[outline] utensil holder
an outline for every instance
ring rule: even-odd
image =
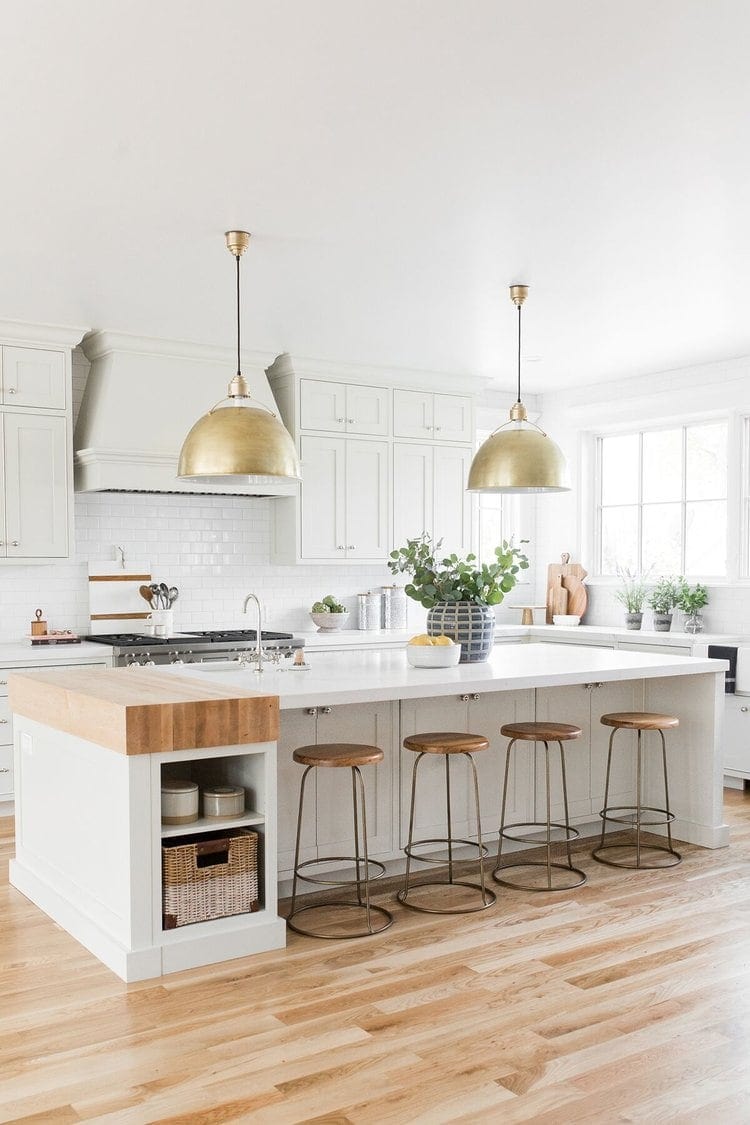
[[[161,610],[153,610],[150,616],[150,622],[154,627],[156,635],[172,636],[174,629],[174,611],[171,609]]]

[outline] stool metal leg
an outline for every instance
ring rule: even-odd
[[[544,746],[545,765],[544,772],[546,788],[546,820],[542,822],[520,822],[508,824],[506,818],[509,776],[512,751],[517,753],[517,739],[512,738],[507,746],[501,807],[497,860],[492,876],[496,882],[511,889],[543,892],[572,890],[586,883],[587,877],[583,871],[573,866],[571,847],[571,841],[579,837],[579,831],[570,825],[564,748],[561,740],[556,740],[559,747],[564,811],[564,823],[552,822],[550,770],[550,749],[548,740],[538,739]],[[541,844],[545,851],[545,860],[522,860],[512,863],[503,863],[503,841],[508,840],[529,844],[528,836],[515,835],[510,829],[544,829],[544,836]],[[536,886],[505,878],[506,873],[516,870],[520,871],[540,867],[545,869],[546,885]],[[567,864],[554,862],[552,858],[553,841],[552,832],[555,828],[562,830],[566,852]],[[578,878],[574,881],[556,887],[552,877],[555,871],[571,872]],[[533,743],[534,751],[539,743]]]
[[[301,837],[301,830],[303,815],[303,808],[306,782],[312,766],[307,766],[301,779],[295,847],[292,896],[290,915],[294,915],[295,911],[299,865],[299,857]]]
[[[473,776],[478,840],[475,845],[473,841],[456,838],[453,833],[450,781],[449,755],[445,755],[445,776],[447,837],[441,838],[414,840],[414,827],[416,800],[417,774],[424,752],[418,752],[413,765],[408,839],[404,851],[406,858],[404,886],[396,895],[398,901],[409,908],[420,912],[440,914],[458,914],[475,912],[491,906],[496,900],[495,894],[486,887],[482,860],[487,856],[487,851],[482,842],[478,779],[473,755],[467,752],[460,755],[468,760]],[[409,898],[412,889],[431,888],[443,888],[447,886],[461,886],[481,892],[481,905],[458,908],[436,908],[411,902]],[[430,844],[446,845],[448,852],[448,880],[424,882],[411,886],[411,861],[427,863],[439,862],[413,853],[413,848]],[[480,884],[454,878],[454,847],[457,843],[478,849]]]
[[[359,771],[357,767],[351,767],[352,795],[354,830],[355,862],[355,879],[358,904],[362,905],[361,882],[361,870],[359,844],[359,828],[358,805],[356,775]],[[364,792],[363,794],[363,810],[364,808]],[[365,870],[369,870],[366,865]]]

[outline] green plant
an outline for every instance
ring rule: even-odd
[[[683,581],[677,605],[682,611],[691,616],[695,614],[708,603],[708,595],[707,588],[698,582],[693,588]]]
[[[649,590],[642,576],[634,574],[627,568],[622,569],[618,567],[617,572],[623,587],[615,592],[616,599],[624,605],[628,613],[641,613]]]
[[[327,595],[320,601],[314,603],[311,612],[316,613],[330,613],[337,614],[347,612],[345,607],[332,595]]]
[[[678,604],[684,584],[684,578],[671,576],[660,579],[648,595],[647,600],[650,607],[656,614],[670,614]]]
[[[433,542],[430,535],[423,533],[420,537],[407,540],[406,545],[391,552],[388,565],[393,574],[407,573],[412,575],[412,581],[405,586],[405,594],[429,609],[442,602],[468,601],[478,605],[496,606],[517,583],[519,572],[528,568],[529,560],[520,548],[505,540],[494,551],[497,561],[478,565],[476,555],[470,553],[463,559],[454,554],[441,558],[437,557],[442,541]]]

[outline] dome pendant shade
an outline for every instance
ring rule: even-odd
[[[479,492],[524,493],[568,491],[566,463],[560,448],[541,431],[529,425],[519,425],[498,430],[484,442],[473,459],[466,490]]]
[[[538,426],[528,421],[526,409],[521,400],[521,307],[528,294],[528,286],[513,284],[510,288],[511,299],[518,309],[518,388],[517,399],[510,411],[510,420],[489,436],[477,452],[470,468],[467,491],[494,493],[533,493],[569,491],[566,460],[560,448]]]
[[[226,244],[236,261],[237,370],[228,387],[228,397],[195,422],[184,441],[180,453],[177,476],[182,480],[207,485],[269,486],[300,480],[300,467],[294,440],[273,412],[250,397],[246,380],[241,373],[240,318],[240,259],[249,244],[250,234],[244,231],[229,231],[225,233]]]
[[[197,421],[186,437],[180,454],[178,475],[181,479],[206,484],[248,485],[275,484],[300,479],[300,468],[293,439],[279,420],[261,405],[232,405],[212,410]]]

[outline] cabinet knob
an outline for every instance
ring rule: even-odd
[[[476,693],[472,694],[472,701],[476,702],[480,700],[480,696],[479,693]]]
[[[347,550],[354,550],[356,549],[355,545],[349,545],[347,548]]]
[[[0,680],[0,685],[3,685],[1,686],[7,685],[8,681],[4,679],[2,680]]]
[[[438,426],[440,425],[436,426],[433,428],[438,432],[442,430],[442,426]]]
[[[344,545],[338,545],[337,548],[337,550],[342,551],[346,549]]]
[[[17,388],[13,387],[8,387],[7,390],[9,394],[16,394],[17,392]]]
[[[5,725],[7,725],[9,721],[8,719],[4,718],[2,719],[0,719],[0,724]]]
[[[321,713],[324,714],[330,714],[332,710],[331,706],[326,706],[322,708],[321,709]]]
[[[10,769],[8,768],[2,767],[4,768],[0,768],[0,773],[5,774],[10,773]]]
[[[458,697],[461,702],[465,703],[469,702],[470,698],[471,697],[467,694],[463,694]]]
[[[19,541],[15,539],[11,541],[11,545],[15,547],[21,546]]]
[[[306,713],[310,716],[316,716],[318,712],[318,708],[312,707],[307,709],[306,708]]]
[[[336,422],[342,425],[345,421],[344,417],[336,417]]]
[[[348,424],[353,424],[355,423],[355,419],[353,418],[347,418],[347,420],[346,420]]]
[[[748,707],[746,706],[742,706],[740,709],[741,712],[745,713],[748,711]]]

